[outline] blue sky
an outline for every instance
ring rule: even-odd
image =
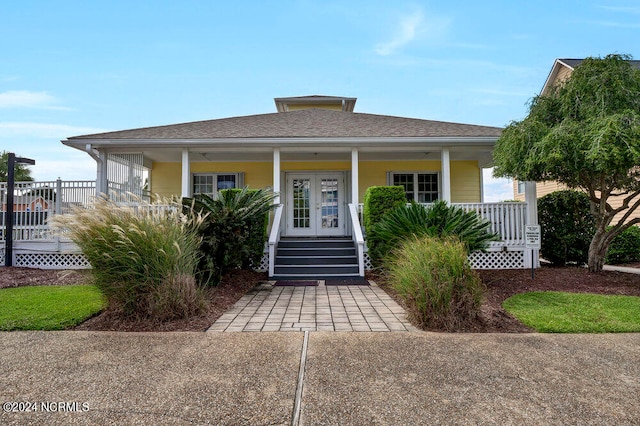
[[[0,148],[37,160],[31,174],[37,179],[95,179],[95,163],[87,155],[62,145],[60,139],[81,134],[276,111],[272,98],[318,94],[358,97],[355,111],[467,123],[502,126],[525,117],[527,101],[540,91],[555,59],[626,53],[640,59],[640,1],[413,1],[242,1],[5,1],[0,2]],[[486,201],[512,198],[510,185],[506,180],[485,179]]]

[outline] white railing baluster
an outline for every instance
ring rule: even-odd
[[[452,203],[450,204],[461,208],[466,212],[474,211],[482,218],[490,222],[490,231],[499,235],[502,241],[491,244],[502,246],[517,246],[524,245],[524,229],[526,209],[526,203],[520,202],[496,202],[494,203]],[[428,203],[423,203],[424,206],[428,206]]]

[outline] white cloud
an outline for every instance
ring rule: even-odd
[[[105,132],[108,130],[97,128],[72,126],[68,125],[26,122],[0,122],[0,138],[23,136],[52,139],[60,139],[79,135]]]
[[[507,200],[511,200],[514,198],[513,189],[513,184],[510,179],[500,178],[494,178],[492,175],[493,171],[492,167],[487,169],[483,169],[483,179],[484,201],[487,202],[495,202]]]
[[[389,41],[377,44],[375,48],[376,53],[382,56],[386,56],[396,52],[399,49],[413,41],[422,30],[428,30],[432,33],[440,33],[449,23],[440,22],[440,19],[433,19],[432,21],[425,23],[423,11],[419,10],[410,15],[402,17],[399,22],[395,33]]]
[[[0,108],[34,108],[56,110],[69,110],[69,108],[55,105],[56,99],[46,92],[35,92],[23,90],[11,90],[0,93]]]
[[[32,175],[35,180],[44,181],[50,181],[55,180],[59,177],[63,180],[96,180],[96,162],[88,155],[68,148],[69,152],[66,154],[64,159],[54,160],[43,160],[38,158],[35,165],[31,167]]]

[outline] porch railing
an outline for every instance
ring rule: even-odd
[[[358,261],[358,265],[359,275],[364,278],[364,272],[365,268],[364,259],[365,242],[361,227],[361,222],[359,218],[358,210],[357,205],[349,203],[348,206],[351,220],[352,230],[352,238],[356,245],[357,249]]]
[[[281,204],[277,206],[274,214],[268,241],[269,260],[268,271],[269,277],[273,276],[275,272],[275,257],[276,249],[280,239],[281,231],[281,223],[283,211],[283,205]]]
[[[493,203],[450,203],[453,205],[461,208],[465,211],[474,211],[484,219],[491,223],[490,231],[499,235],[501,241],[492,243],[490,245],[503,246],[519,246],[525,244],[524,229],[526,222],[526,214],[527,204],[523,202],[495,202]],[[358,204],[358,217],[363,224],[363,203]],[[429,206],[425,202],[423,206]]]

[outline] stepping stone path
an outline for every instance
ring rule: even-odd
[[[275,286],[273,281],[258,285],[244,296],[228,311],[219,318],[208,330],[212,332],[303,331],[355,331],[359,332],[406,331],[418,331],[406,320],[406,312],[383,290],[371,281],[369,285],[351,285],[325,286],[323,280],[318,280],[318,286]]]

